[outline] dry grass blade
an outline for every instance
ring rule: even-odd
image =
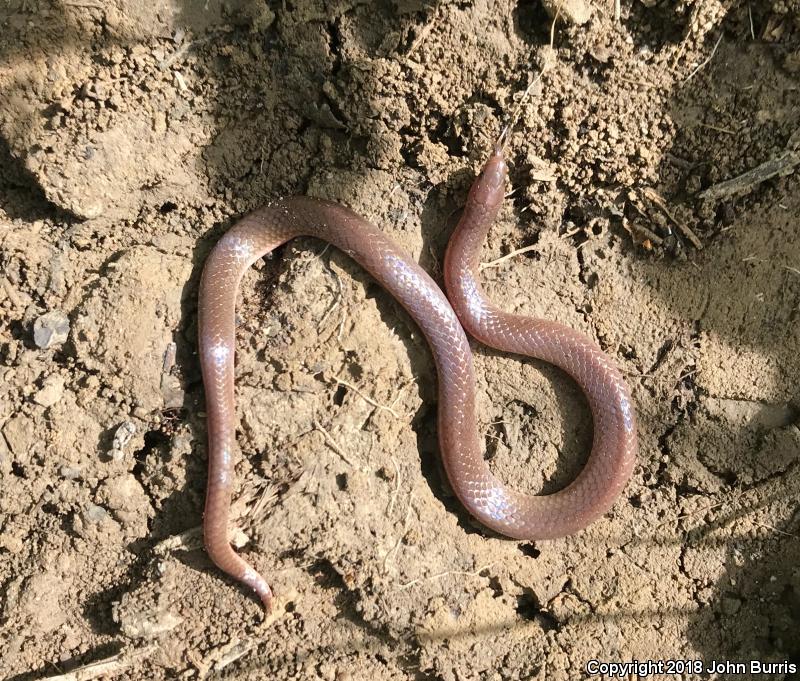
[[[356,464],[347,456],[339,445],[329,432],[318,421],[314,420],[312,423],[313,427],[321,432],[326,443],[326,444],[348,464],[353,468],[357,468]]]
[[[379,403],[362,392],[352,384],[337,376],[334,379],[335,384],[343,386],[351,390],[367,403],[380,410],[384,410],[389,412],[396,418],[400,418],[400,414],[390,406],[387,406]]]
[[[500,148],[504,148],[508,140],[508,136],[519,120],[521,116],[523,107],[536,84],[540,82],[542,78],[549,68],[549,62],[530,82],[523,93],[512,114],[509,121],[501,132],[496,142],[496,146]],[[555,33],[555,26],[560,14],[560,7],[551,23],[549,48],[552,51],[554,43]]]
[[[723,37],[724,33],[721,32],[719,37],[715,44],[709,57],[700,64],[696,66],[685,80],[684,83],[685,83],[692,79],[698,72],[704,68],[710,63],[714,56],[720,44]]]
[[[516,249],[501,257],[496,259],[479,265],[479,270],[481,271],[498,266],[510,259],[518,255],[533,251],[537,249],[538,245],[530,245],[517,249]]]
[[[47,681],[89,681],[97,678],[114,676],[119,674],[130,667],[136,662],[155,653],[158,648],[157,644],[151,644],[141,648],[125,651],[79,668],[67,673],[56,676],[47,677]]]

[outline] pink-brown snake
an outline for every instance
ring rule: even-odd
[[[519,539],[548,539],[568,535],[583,528],[609,509],[632,473],[637,451],[635,418],[630,393],[610,358],[591,339],[559,323],[504,313],[487,300],[477,279],[480,249],[503,200],[507,170],[501,149],[495,151],[473,184],[461,218],[448,245],[444,271],[449,300],[431,278],[392,241],[364,219],[341,205],[305,197],[281,199],[243,218],[220,239],[206,261],[199,291],[199,351],[206,396],[209,472],[204,520],[205,547],[216,566],[255,591],[269,611],[273,595],[266,581],[231,548],[228,535],[236,425],[234,393],[235,304],[240,277],[255,260],[298,235],[312,236],[330,242],[357,261],[405,308],[426,336],[434,357],[438,376],[438,434],[444,467],[455,494],[470,513],[484,525],[504,535]],[[475,409],[475,381],[471,351],[463,327],[476,339],[499,350],[538,358],[562,368],[584,389],[593,417],[594,434],[591,455],[577,478],[563,490],[546,496],[531,496],[509,489],[491,473],[480,446]]]

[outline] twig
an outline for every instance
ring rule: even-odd
[[[565,240],[570,238],[584,231],[586,227],[582,226],[579,226],[567,231],[560,235],[560,238]]]
[[[334,295],[334,299],[321,318],[317,325],[318,329],[322,327],[327,319],[336,308],[340,305],[343,293],[341,281],[338,275],[331,269],[330,271],[333,276],[337,284],[337,291]],[[314,258],[321,257],[322,253]]]
[[[407,57],[411,55],[422,43],[427,37],[434,26],[438,13],[439,5],[437,3],[427,24],[425,24],[420,32],[414,40],[408,50],[406,54]]]
[[[744,491],[739,491],[731,496],[702,507],[698,508],[693,511],[679,515],[674,518],[665,520],[657,525],[652,529],[651,534],[663,527],[682,520],[695,517],[723,506],[728,503],[735,503],[749,490]],[[635,532],[632,536],[617,547],[624,552],[625,548],[639,536]]]
[[[680,375],[675,385],[676,388],[682,381],[697,373],[698,369],[697,370],[696,368],[691,370]]]
[[[621,1],[619,0],[615,0],[614,7],[614,18],[615,22],[619,23],[621,16]]]
[[[496,146],[500,148],[504,147],[508,140],[508,136],[521,117],[523,105],[529,96],[533,88],[542,78],[549,68],[549,62],[546,62],[544,67],[528,85],[519,100],[509,121],[501,132],[496,142]],[[559,17],[561,9],[560,5],[553,19],[550,30],[550,40],[549,47],[552,52],[553,49],[556,23]]]
[[[173,535],[157,543],[153,548],[155,555],[165,555],[176,550],[193,550],[202,547],[202,527],[198,526],[177,535]]]
[[[533,251],[537,249],[538,245],[534,244],[522,248],[516,249],[505,255],[492,261],[479,264],[479,270],[481,271],[498,266],[504,262],[518,255]]]
[[[737,132],[728,128],[724,128],[710,124],[704,123],[700,123],[698,127],[703,127],[722,133],[731,135],[735,135]]]
[[[757,185],[773,177],[786,175],[792,172],[800,162],[800,150],[787,150],[775,158],[765,162],[754,168],[734,178],[719,183],[700,193],[700,198],[712,201],[750,192]]]
[[[401,472],[398,463],[394,457],[390,457],[391,460],[395,469],[395,486],[388,505],[386,516],[390,518],[400,489],[401,477]]]
[[[559,4],[555,15],[551,24],[550,31],[550,41],[549,46],[552,51],[554,44],[555,27],[557,21],[560,16],[561,10],[561,4]]]
[[[411,499],[410,499],[407,507],[403,525],[403,529],[399,535],[395,543],[387,553],[383,560],[382,569],[384,574],[388,571],[389,563],[392,558],[399,548],[408,531],[409,522],[411,513]]]
[[[202,548],[203,544],[202,533],[203,533],[202,526],[197,526],[180,534],[171,536],[159,542],[153,547],[154,554],[163,556],[175,551],[194,551]],[[232,544],[237,548],[242,548],[249,542],[249,538],[241,528],[236,526],[231,526],[229,533]],[[244,514],[248,516],[249,512]]]
[[[779,534],[793,538],[798,538],[798,535],[780,529],[768,524],[752,521],[754,525],[766,529],[773,531]]]
[[[257,502],[248,510],[247,515],[251,515],[255,518],[259,518],[264,510],[266,506],[278,498],[278,490],[277,486],[271,483],[267,483],[264,488]]]
[[[313,427],[321,432],[325,441],[331,449],[353,468],[357,468],[356,464],[346,455],[332,436],[318,421],[314,420],[312,423]]]
[[[655,245],[659,246],[663,244],[665,240],[649,229],[634,222],[629,222],[628,224],[631,230],[639,232],[644,237]]]
[[[163,71],[164,70],[194,47],[205,43],[214,38],[214,35],[207,35],[191,40],[186,40],[173,52],[160,61],[158,65],[159,70]]]
[[[616,76],[621,81],[630,84],[645,88],[655,89],[659,87],[658,85],[644,81],[639,81],[629,78],[622,76]]]
[[[116,675],[128,668],[135,662],[154,653],[159,647],[155,644],[151,644],[141,648],[125,651],[74,670],[68,673],[52,677],[48,677],[47,681],[89,681],[104,676]]]
[[[374,407],[378,409],[387,411],[392,414],[395,418],[400,418],[400,414],[390,406],[387,406],[379,403],[362,392],[352,384],[336,376],[334,380],[337,385],[341,385],[353,391],[354,392],[365,401]]]
[[[666,202],[656,191],[650,188],[646,188],[642,191],[648,199],[662,210],[669,219],[679,230],[682,234],[688,238],[698,251],[703,249],[703,244],[693,231],[686,225],[675,218],[667,207]]]
[[[710,63],[714,56],[720,44],[724,34],[725,33],[721,31],[720,35],[709,57],[696,67],[685,80],[684,83],[688,82],[698,72]]]
[[[262,636],[258,636],[245,641],[235,638],[228,644],[212,650],[199,664],[195,663],[199,670],[201,679],[208,678],[211,668],[215,672],[220,672],[255,649],[267,639]],[[285,615],[287,604],[291,602],[296,594],[285,594],[273,600],[273,611],[259,623],[259,629],[264,630],[277,620]]]
[[[70,0],[64,0],[63,5],[65,6],[78,8],[91,9],[104,9],[103,4],[86,1]]]
[[[249,641],[243,642],[238,639],[234,639],[232,643],[226,646],[224,651],[213,665],[214,672],[219,672],[234,662],[240,659],[257,647],[260,641]]]
[[[480,573],[490,568],[498,562],[494,561],[472,572],[466,571],[446,571],[425,577],[421,577],[399,585],[395,591],[400,591],[405,590],[421,582],[437,580],[447,576],[453,575],[464,576],[479,577]]]
[[[342,318],[337,331],[337,342],[341,342],[345,323],[346,323],[348,315],[346,308],[343,308],[342,314]]]

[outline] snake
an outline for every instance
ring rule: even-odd
[[[479,282],[480,249],[504,201],[508,169],[502,148],[496,147],[469,190],[464,209],[447,246],[443,271],[446,295],[433,279],[387,235],[350,209],[337,203],[304,196],[281,198],[241,218],[218,240],[205,261],[199,289],[198,314],[198,351],[206,399],[208,475],[203,523],[204,544],[210,559],[224,572],[253,591],[269,613],[274,597],[268,582],[232,548],[228,532],[236,446],[236,420],[234,368],[237,293],[244,272],[257,260],[296,236],[311,236],[332,244],[361,265],[408,313],[427,339],[435,363],[438,383],[437,430],[441,460],[452,490],[465,509],[486,528],[516,540],[547,540],[573,535],[610,510],[632,473],[637,454],[636,420],[630,390],[612,359],[590,337],[559,322],[504,312],[488,299]],[[570,484],[549,495],[531,495],[510,488],[493,474],[480,443],[475,395],[475,373],[468,336],[502,352],[539,359],[562,369],[583,389],[594,422],[592,446],[585,465]]]

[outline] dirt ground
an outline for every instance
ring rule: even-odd
[[[800,4],[795,0],[622,0],[618,22],[612,0],[565,3],[555,22],[539,0],[299,0],[292,2],[193,0],[5,0],[0,12],[0,677],[18,681],[47,678],[106,661],[71,678],[177,679],[475,680],[583,678],[588,661],[679,660],[800,663],[800,330],[800,173],[791,171],[800,161]],[[213,567],[198,542],[205,481],[203,393],[196,354],[196,289],[204,257],[221,234],[243,213],[285,193],[324,196],[349,205],[388,232],[439,280],[443,250],[472,179],[514,111],[520,113],[509,142],[512,193],[484,249],[485,262],[528,248],[484,270],[486,289],[506,310],[561,320],[595,337],[627,374],[638,411],[641,455],[632,479],[611,513],[578,535],[558,541],[516,543],[476,527],[451,493],[438,460],[435,373],[426,343],[399,307],[346,256],[314,240],[295,240],[247,274],[238,315],[237,395],[240,424],[235,515],[240,550],[272,583],[280,598],[277,616],[264,623],[258,603]],[[577,386],[552,367],[475,347],[480,410],[491,466],[512,486],[535,493],[559,489],[579,471],[591,440],[591,416]],[[787,171],[718,198],[702,192],[776,159]],[[780,665],[756,678],[791,678]],[[708,671],[669,678],[732,678]]]

